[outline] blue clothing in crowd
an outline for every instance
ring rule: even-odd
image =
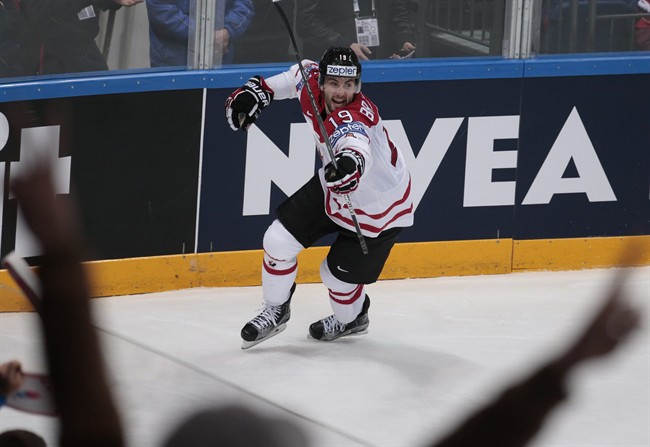
[[[194,29],[194,17],[190,17],[190,0],[146,0],[147,10],[150,29],[149,33],[150,41],[150,62],[152,67],[167,66],[188,66],[188,38],[190,29]],[[242,35],[249,27],[254,14],[253,0],[226,0],[223,26],[230,34],[228,50],[223,56],[223,64],[232,63],[234,50],[233,41]]]

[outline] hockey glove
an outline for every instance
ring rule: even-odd
[[[344,149],[335,156],[337,163],[337,170],[331,162],[325,166],[324,171],[326,183],[326,187],[331,191],[338,194],[348,194],[358,188],[360,178],[363,173],[364,167],[364,160],[362,156],[356,152],[348,149]]]
[[[273,91],[269,88],[264,79],[259,76],[254,76],[249,79],[246,84],[232,93],[227,99],[225,105],[226,117],[230,127],[234,130],[247,130],[257,119],[262,110],[271,103],[273,96]]]

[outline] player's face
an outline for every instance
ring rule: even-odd
[[[331,113],[349,104],[353,99],[355,92],[355,78],[343,77],[326,76],[323,85],[323,92],[325,104],[329,113]]]

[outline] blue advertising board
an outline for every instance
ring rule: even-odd
[[[636,235],[649,234],[649,126],[642,106],[649,103],[648,75],[582,76],[394,82],[364,84],[364,92],[377,104],[388,131],[405,156],[413,177],[413,194],[417,207],[415,225],[402,233],[401,242],[447,241],[508,238],[531,239]],[[209,89],[207,99],[198,252],[260,249],[264,230],[274,217],[273,209],[308,179],[321,163],[315,158],[314,144],[295,100],[273,101],[249,132],[233,132],[225,122],[223,104],[231,89]]]
[[[526,239],[643,235],[650,233],[650,120],[647,108],[650,98],[649,84],[650,74],[619,76],[583,76],[552,78],[531,78],[526,80],[523,91],[518,169],[515,239]]]

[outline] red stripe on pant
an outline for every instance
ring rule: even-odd
[[[361,284],[356,286],[354,290],[348,293],[341,293],[333,292],[330,288],[329,295],[332,300],[338,304],[347,305],[354,303],[360,297],[363,290],[363,284]],[[347,299],[342,299],[342,297],[351,297]]]
[[[267,272],[273,275],[279,275],[277,276],[287,275],[293,273],[297,268],[297,263],[295,263],[292,267],[283,270],[275,269],[267,264],[266,262],[263,262],[264,267]]]

